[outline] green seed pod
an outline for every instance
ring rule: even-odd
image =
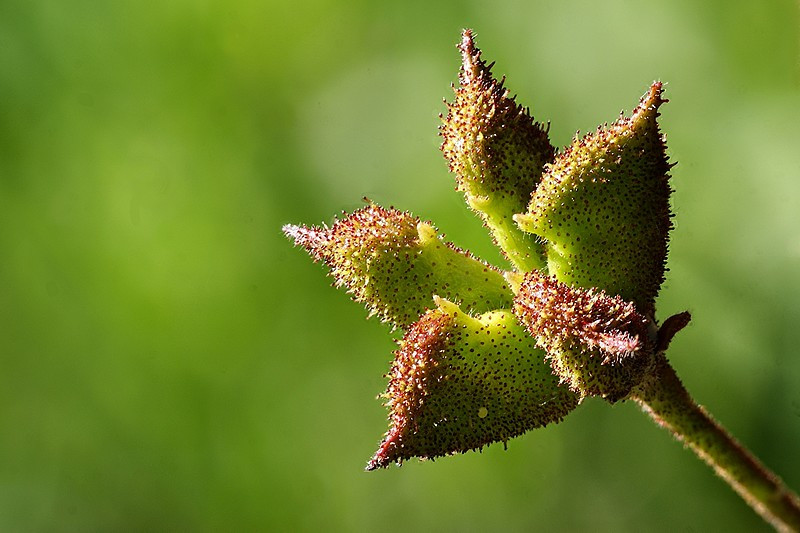
[[[497,81],[491,74],[491,65],[487,66],[481,59],[481,52],[474,44],[471,30],[464,30],[462,41],[459,46],[463,60],[459,76],[460,86],[455,92],[455,101],[448,105],[448,113],[439,131],[444,140],[441,148],[457,181],[457,189],[465,193],[467,204],[479,214],[506,256],[519,269],[523,271],[544,267],[544,253],[536,239],[520,231],[513,221],[513,215],[524,211],[547,163],[552,162],[555,150],[548,140],[547,128],[533,120],[526,109],[518,105],[503,85],[504,80]]]
[[[541,348],[545,350],[554,372],[580,396],[599,396],[613,402],[624,399],[652,369],[654,362],[655,329],[652,322],[637,312],[633,304],[618,296],[610,297],[601,291],[572,288],[552,278],[533,271],[526,274],[515,299],[514,311]]]
[[[622,117],[609,127],[601,127],[594,133],[577,140],[551,164],[532,197],[527,214],[515,216],[520,227],[545,239],[549,272],[566,284],[586,288],[596,287],[633,302],[642,313],[649,316],[653,314],[654,300],[663,281],[671,216],[669,206],[668,164],[663,140],[657,124],[658,108],[664,102],[661,82],[655,82],[629,118]]]
[[[330,227],[285,226],[282,231],[309,252],[315,261],[323,261],[329,266],[336,286],[346,287],[355,300],[363,303],[383,320],[400,327],[407,327],[414,323],[425,310],[433,306],[433,295],[437,294],[458,302],[465,309],[474,312],[484,312],[492,309],[511,308],[513,296],[506,281],[500,272],[440,238],[433,227],[408,213],[373,205],[369,205],[347,216]]]
[[[493,442],[506,441],[531,429],[558,422],[578,405],[578,397],[566,387],[560,385],[534,341],[519,324],[511,311],[496,311],[473,317],[463,312],[454,304],[436,297],[438,308],[430,311],[408,330],[396,353],[385,398],[390,409],[390,429],[366,469],[371,470],[413,457],[430,458],[481,448]]]

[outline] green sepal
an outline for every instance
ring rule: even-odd
[[[558,422],[578,405],[578,396],[560,383],[545,360],[545,355],[509,310],[493,311],[474,317],[462,311],[453,303],[437,297],[437,308],[428,312],[408,330],[396,353],[385,398],[390,411],[390,428],[367,468],[371,470],[414,457],[431,458],[480,448],[493,442],[506,441],[531,429]]]
[[[491,72],[491,65],[487,66],[481,59],[481,52],[474,44],[472,32],[465,29],[459,46],[463,60],[454,102],[448,105],[448,113],[439,129],[443,140],[441,148],[451,170],[456,176],[458,190],[464,192],[468,205],[478,213],[505,255],[519,270],[526,271],[544,266],[544,252],[534,237],[523,232],[514,224],[513,215],[524,211],[547,163],[552,162],[555,151],[548,138],[548,128],[534,121],[526,108],[519,106],[504,86],[504,80],[496,81]]]
[[[633,303],[625,301],[619,296],[610,296],[599,290],[570,287],[552,277],[533,271],[527,273],[516,294],[514,312],[536,341],[537,346],[545,350],[552,369],[571,389],[581,396],[599,396],[613,403],[627,397],[653,370],[656,332],[654,323],[637,311]]]
[[[503,308],[510,309],[513,302],[513,294],[501,272],[442,239],[430,223],[423,222],[409,213],[372,204],[344,217],[331,227],[308,227],[287,225],[282,230],[298,244],[304,247],[316,261],[323,261],[328,265],[336,286],[346,288],[356,301],[364,303],[371,313],[396,326],[404,328],[414,323],[425,310],[433,307],[433,295],[439,295],[459,303],[466,311],[479,312]]]
[[[657,124],[658,108],[664,102],[661,82],[655,82],[631,115],[574,141],[549,167],[532,197],[527,213],[514,217],[520,227],[545,240],[549,272],[559,280],[573,286],[602,289],[609,294],[620,294],[625,300],[633,301],[641,312],[652,316],[656,296],[663,281],[671,217],[669,205],[668,163],[663,139]]]

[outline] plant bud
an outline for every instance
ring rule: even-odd
[[[595,132],[577,140],[550,165],[533,195],[527,213],[515,217],[520,227],[541,237],[545,242],[549,272],[568,285],[588,288],[596,287],[634,303],[643,314],[652,317],[655,298],[663,281],[671,216],[669,206],[668,164],[663,139],[657,124],[658,108],[664,102],[661,82],[655,82],[629,118],[622,117],[609,127],[601,127]]]
[[[554,372],[574,391],[582,396],[601,396],[612,402],[625,398],[651,369],[654,362],[653,352],[655,337],[654,324],[635,310],[633,303],[626,302],[619,296],[610,297],[602,291],[573,288],[552,278],[533,271],[526,275],[515,299],[514,311],[541,348],[545,350]]]
[[[396,326],[406,327],[414,323],[425,310],[433,306],[433,295],[437,294],[457,302],[465,309],[474,312],[483,312],[493,309],[512,307],[513,296],[504,278],[500,272],[438,237],[433,227],[408,213],[373,205],[369,205],[347,216],[330,227],[284,226],[283,231],[299,245],[304,247],[316,261],[324,261],[330,268],[336,286],[346,287],[356,301],[364,303],[370,311]]]
[[[468,205],[477,211],[508,259],[519,269],[525,271],[544,265],[543,250],[533,237],[520,231],[513,221],[513,215],[524,211],[547,163],[553,161],[554,149],[548,139],[547,129],[533,120],[526,109],[518,105],[503,84],[492,76],[491,65],[487,66],[481,59],[481,52],[474,44],[471,30],[464,30],[459,47],[463,60],[459,78],[460,86],[455,92],[455,101],[448,105],[448,114],[440,128],[440,133],[444,139],[441,148],[457,181],[457,189],[465,193]]]
[[[560,385],[534,341],[519,324],[511,311],[496,311],[473,317],[461,311],[454,303],[436,297],[438,308],[429,311],[409,329],[396,352],[385,397],[390,411],[390,429],[366,469],[371,470],[413,457],[431,458],[483,447],[493,442],[506,441],[531,429],[559,421],[578,405],[578,397],[566,387]]]

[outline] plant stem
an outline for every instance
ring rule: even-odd
[[[517,271],[523,272],[546,269],[546,261],[545,250],[533,234],[522,231],[511,218],[507,216],[507,212],[519,211],[519,207],[505,207],[495,202],[470,196],[468,200],[469,205],[480,215],[484,223],[491,232],[496,244],[501,248],[505,256],[514,266]]]
[[[779,531],[800,531],[800,498],[784,484],[782,480],[767,468],[713,419],[707,411],[693,400],[662,353],[659,357],[655,376],[631,396],[658,424],[667,429],[680,441],[689,447],[741,496],[757,513]]]

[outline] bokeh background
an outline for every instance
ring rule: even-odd
[[[6,0],[0,3],[0,531],[227,530],[252,531],[755,531],[768,529],[711,471],[629,403],[613,406],[590,400],[560,424],[479,452],[367,474],[362,470],[386,427],[386,413],[376,397],[383,389],[394,343],[388,329],[330,285],[324,270],[280,234],[281,224],[330,222],[341,209],[356,209],[362,196],[430,218],[449,239],[498,265],[501,261],[476,218],[464,209],[438,149],[437,124],[459,64],[455,45],[462,27],[473,27],[486,56],[538,119],[552,121],[551,138],[558,146],[633,107],[654,78],[668,82],[662,124],[673,160],[675,224],[667,280],[658,303],[661,317],[689,308],[694,324],[676,338],[669,355],[691,392],[795,489],[800,487],[800,9],[794,0],[758,2],[689,1],[430,2],[191,0],[170,1]]]

